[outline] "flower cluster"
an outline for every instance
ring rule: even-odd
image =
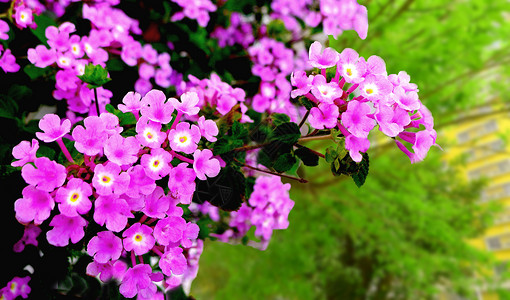
[[[220,162],[209,149],[198,149],[202,136],[212,139],[218,132],[214,122],[202,118],[197,126],[183,119],[198,115],[198,95],[192,91],[183,94],[180,100],[173,98],[167,99],[162,91],[152,89],[143,97],[137,93],[131,92],[126,95],[120,108],[130,114],[135,114],[136,118],[132,133],[125,131],[116,115],[109,112],[85,118],[82,125],[75,125],[71,132],[71,123],[68,119],[61,121],[57,115],[49,114],[41,119],[39,126],[42,131],[37,133],[38,139],[46,143],[57,141],[66,153],[66,166],[44,156],[36,157],[40,142],[34,139],[31,143],[24,141],[13,149],[13,156],[17,158],[11,165],[21,167],[22,178],[29,184],[23,190],[22,197],[15,202],[16,219],[26,226],[25,234],[16,249],[20,252],[26,244],[38,244],[34,240],[41,230],[37,226],[50,219],[50,230],[45,233],[49,244],[59,247],[80,243],[86,244],[86,251],[94,260],[87,268],[88,275],[97,276],[103,281],[115,278],[121,280],[120,291],[126,297],[132,297],[138,294],[150,299],[156,292],[155,282],[164,281],[164,286],[169,289],[191,280],[196,276],[198,258],[202,250],[202,242],[196,240],[200,229],[196,224],[186,220],[181,205],[189,205],[195,188],[195,178],[202,180],[219,175]],[[158,266],[161,272],[154,272],[151,266],[142,260],[142,255],[149,253],[159,257]],[[88,241],[82,241],[90,222],[96,222],[102,228]],[[69,152],[62,141],[63,136],[68,137],[74,150]],[[159,183],[164,178],[168,181],[164,189]]]
[[[252,45],[255,39],[253,32],[252,24],[248,20],[244,20],[242,14],[235,12],[233,12],[230,17],[230,22],[228,27],[224,28],[219,26],[211,33],[211,37],[218,39],[218,43],[220,47],[232,46],[236,44],[240,44],[243,48],[247,48]]]
[[[208,13],[216,11],[216,6],[209,0],[196,0],[192,1],[182,0],[171,0],[177,4],[184,9],[183,10],[174,14],[171,19],[173,21],[177,21],[182,19],[185,17],[196,20],[200,26],[205,27],[208,23],[210,18]]]
[[[31,291],[31,289],[28,283],[31,277],[27,276],[25,277],[15,277],[10,281],[7,284],[4,288],[0,289],[0,299],[16,299],[17,297],[21,297],[27,299]]]
[[[410,82],[410,76],[403,71],[396,74],[387,75],[385,62],[379,56],[372,56],[365,60],[354,49],[346,48],[340,53],[329,47],[323,50],[320,42],[314,42],[309,49],[309,61],[312,66],[320,70],[320,74],[314,75],[308,75],[303,71],[293,73],[291,77],[292,84],[295,88],[292,92],[292,97],[304,96],[312,102],[314,107],[310,108],[308,122],[315,129],[334,128],[342,132],[345,138],[345,146],[353,160],[359,163],[362,159],[360,152],[366,152],[371,144],[368,138],[369,133],[377,124],[381,132],[395,139],[398,147],[410,158],[411,162],[417,162],[424,159],[430,147],[435,144],[436,133],[433,127],[433,119],[429,111],[419,100],[417,86]],[[333,78],[327,79],[327,68],[337,67]],[[412,145],[413,152],[406,148],[403,141]],[[422,124],[424,128],[419,130]]]

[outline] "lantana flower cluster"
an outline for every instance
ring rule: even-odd
[[[379,124],[379,130],[388,136],[394,138],[397,145],[410,159],[413,163],[423,160],[432,145],[436,145],[436,133],[433,127],[433,119],[431,113],[419,100],[417,86],[410,82],[410,77],[406,72],[402,71],[397,74],[387,74],[385,63],[383,59],[375,55],[366,59],[360,56],[354,49],[346,48],[340,53],[329,47],[322,49],[322,45],[318,42],[314,42],[309,49],[309,61],[312,66],[320,70],[320,74],[308,75],[303,71],[294,72],[291,77],[291,83],[295,88],[291,93],[292,97],[304,96],[315,105],[309,111],[308,122],[313,129],[338,129],[345,138],[345,146],[353,160],[359,163],[362,159],[360,152],[366,152],[371,144],[368,138],[369,132]],[[333,78],[327,78],[329,68],[336,68]],[[407,148],[403,142],[409,143],[412,147],[412,151]]]
[[[135,92],[128,92],[119,108],[126,112],[134,113],[137,119],[133,134],[127,134],[119,123],[118,117],[111,113],[103,113],[98,116],[89,116],[71,130],[71,124],[68,119],[62,120],[56,115],[50,113],[41,119],[39,126],[42,131],[37,133],[37,138],[44,143],[58,142],[65,147],[62,138],[72,141],[76,151],[64,151],[68,161],[62,164],[43,156],[37,157],[39,141],[35,139],[31,142],[23,141],[13,149],[13,156],[18,159],[12,165],[21,167],[21,175],[28,185],[22,192],[22,197],[15,202],[16,219],[26,226],[26,233],[15,250],[21,251],[26,244],[37,244],[34,238],[40,231],[37,226],[48,220],[52,229],[44,233],[50,245],[61,247],[81,242],[93,260],[87,268],[87,273],[105,282],[113,278],[120,281],[120,293],[126,297],[138,296],[144,299],[150,299],[157,293],[156,282],[161,282],[167,290],[195,277],[203,242],[197,241],[199,227],[185,217],[182,205],[189,205],[195,189],[195,179],[203,180],[217,176],[220,171],[220,158],[213,157],[211,150],[199,148],[201,139],[214,139],[218,132],[214,122],[203,121],[193,125],[184,118],[196,116],[199,111],[197,94],[193,92],[184,93],[179,99],[166,97],[162,91],[152,90],[143,97]],[[102,227],[89,241],[83,240],[91,221]],[[158,258],[157,266],[152,266],[141,257],[148,253]]]

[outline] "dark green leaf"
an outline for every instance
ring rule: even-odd
[[[49,75],[52,71],[51,67],[41,68],[34,66],[36,65],[28,64],[23,69],[24,72],[33,80],[46,75]]]
[[[301,136],[301,134],[299,128],[297,124],[292,122],[288,122],[280,125],[275,128],[273,132],[273,140],[276,140],[280,142],[292,145],[292,144],[296,143]]]
[[[108,76],[108,71],[100,65],[95,65],[90,63],[85,66],[85,70],[83,75],[76,76],[86,83],[87,83],[89,88],[96,88],[101,86],[112,80]]]
[[[245,198],[246,186],[244,175],[238,170],[228,166],[223,168],[217,176],[213,178],[207,178],[207,180],[196,180],[196,189],[193,195],[193,201],[200,204],[204,203],[206,201],[226,211],[233,211],[238,210]]]
[[[365,182],[368,175],[369,169],[369,157],[367,153],[363,153],[363,157],[362,161],[358,163],[358,165],[359,171],[356,173],[352,175],[352,177],[355,183],[358,187],[361,187]]]
[[[277,158],[273,166],[273,167],[276,171],[280,173],[285,172],[289,170],[293,167],[296,162],[296,160],[295,156],[290,153],[287,153]]]
[[[56,21],[52,18],[44,14],[39,14],[41,15],[34,15],[34,21],[37,25],[36,29],[31,29],[32,33],[44,44],[47,45],[47,38],[45,32],[47,27],[52,26],[57,26],[57,25]]]
[[[314,102],[305,97],[300,97],[299,100],[300,103],[308,110],[316,106]]]
[[[286,114],[276,113],[272,113],[271,116],[274,125],[278,126],[284,123],[290,122],[290,117]]]
[[[317,166],[319,162],[319,156],[309,149],[310,148],[303,147],[294,151],[294,154],[300,158],[306,166]]]
[[[11,97],[4,95],[0,95],[0,117],[2,117],[10,119],[14,119],[16,116],[19,108],[17,103]]]

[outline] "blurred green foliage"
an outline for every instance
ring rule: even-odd
[[[481,206],[476,203],[483,182],[467,183],[460,180],[454,169],[447,169],[441,161],[440,150],[433,149],[425,161],[414,165],[394,146],[380,151],[370,150],[370,173],[364,186],[359,188],[345,177],[322,179],[329,171],[322,158],[320,166],[304,176],[312,181],[303,185],[292,183],[291,197],[296,203],[289,217],[289,229],[275,232],[267,250],[261,251],[240,245],[235,246],[216,242],[206,244],[198,277],[192,286],[192,294],[199,299],[435,299],[441,288],[469,299],[475,298],[473,286],[488,279],[475,272],[481,267],[491,269],[495,262],[491,256],[468,245],[465,240],[475,236],[492,223],[492,217],[498,209],[497,205]],[[456,1],[394,0],[359,1],[368,8],[369,28],[367,40],[362,41],[352,32],[346,32],[336,40],[330,39],[330,45],[340,51],[346,47],[353,48],[366,58],[375,54],[385,59],[389,74],[405,70],[419,87],[421,100],[433,113],[438,127],[458,121],[460,110],[487,104],[499,98],[506,100],[510,88],[504,79],[510,75],[509,21],[510,1],[460,0]]]

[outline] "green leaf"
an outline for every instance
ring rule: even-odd
[[[351,175],[355,183],[358,187],[361,187],[365,182],[368,175],[369,169],[369,157],[367,153],[363,153],[363,157],[362,161],[358,163],[359,171],[355,174]]]
[[[31,80],[34,80],[43,76],[49,75],[52,71],[51,67],[41,68],[34,66],[36,65],[28,64],[23,69],[24,72],[29,76]]]
[[[25,85],[16,84],[12,84],[14,85],[10,86],[7,94],[15,101],[21,101],[25,99],[30,98],[32,95],[32,89]]]
[[[290,122],[290,117],[286,114],[276,113],[272,113],[271,116],[274,125],[277,126],[281,125],[281,124]]]
[[[231,130],[231,138],[244,140],[248,135],[248,131],[243,125],[243,124],[237,121],[234,121]]]
[[[300,158],[306,166],[317,166],[319,162],[319,156],[312,151],[308,148],[307,147],[303,147],[294,151],[294,154]]]
[[[273,134],[273,140],[276,140],[283,143],[289,144],[291,145],[296,143],[301,136],[301,134],[299,128],[297,124],[292,122],[287,122],[282,124],[281,124],[274,129]]]
[[[206,201],[226,211],[234,211],[239,209],[245,198],[246,184],[244,174],[237,169],[229,166],[221,169],[220,173],[215,177],[202,180],[196,179],[196,189],[193,195],[193,202],[201,204]]]
[[[89,88],[97,88],[112,80],[108,76],[108,71],[100,65],[95,65],[90,63],[85,66],[85,70],[83,75],[76,76],[84,82],[87,83]]]
[[[15,119],[16,116],[19,108],[17,103],[11,97],[4,95],[0,95],[0,117],[2,117],[10,119]]]
[[[114,106],[110,104],[106,104],[105,108],[107,112],[114,114],[115,114],[116,109],[115,108]]]
[[[285,172],[289,170],[293,167],[297,160],[296,160],[295,156],[290,153],[287,153],[277,158],[273,166],[273,167],[276,171],[280,173]]]
[[[37,25],[36,29],[31,29],[32,33],[45,45],[47,45],[47,38],[45,32],[47,27],[52,26],[57,26],[57,25],[56,21],[52,18],[44,14],[39,14],[41,15],[33,15],[34,21]]]
[[[326,162],[331,163],[338,157],[338,154],[334,147],[329,147],[326,149],[325,158]]]
[[[299,102],[308,110],[316,106],[314,102],[303,96],[299,98]]]

